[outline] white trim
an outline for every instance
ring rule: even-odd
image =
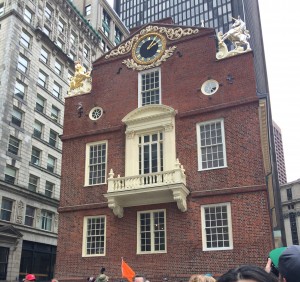
[[[152,254],[167,253],[167,234],[166,213],[166,209],[159,209],[155,210],[137,211],[137,254]],[[154,241],[153,218],[153,214],[156,212],[164,212],[164,224],[165,246],[165,250],[163,251],[155,251],[153,250],[154,246]],[[140,214],[142,214],[143,213],[150,213],[151,215],[150,221],[151,237],[151,251],[141,251],[141,247],[140,240],[141,242],[140,221]]]
[[[83,219],[83,231],[82,248],[82,257],[93,257],[106,256],[106,224],[107,220],[106,215],[97,215],[95,216],[85,216]],[[87,220],[91,218],[104,218],[104,253],[102,254],[94,254],[90,255],[86,254],[86,250],[87,236],[86,237],[87,229]]]
[[[203,171],[217,169],[228,167],[227,166],[226,148],[225,133],[224,120],[222,117],[221,119],[217,119],[204,122],[197,123],[196,125],[197,145],[197,149],[198,167],[198,171]],[[201,147],[200,130],[200,126],[203,125],[214,123],[215,122],[221,122],[222,137],[223,153],[224,160],[224,164],[223,166],[208,168],[203,169],[202,166],[202,156]]]
[[[227,202],[223,203],[213,204],[205,205],[201,205],[201,222],[202,242],[202,250],[205,251],[216,251],[229,250],[233,249],[233,242],[232,229],[231,210],[231,203]],[[206,233],[205,226],[206,228],[205,221],[205,213],[204,209],[208,207],[217,207],[220,206],[226,206],[227,210],[228,229],[229,241],[229,247],[220,247],[208,248],[206,242]]]
[[[107,165],[108,147],[108,141],[106,140],[102,140],[104,141],[98,141],[86,144],[85,161],[85,171],[84,186],[90,186],[106,184],[107,182]],[[100,145],[102,144],[106,144],[106,148],[105,165],[105,179],[104,183],[89,184],[89,157],[90,147],[96,145]]]

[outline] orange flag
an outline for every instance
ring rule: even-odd
[[[131,268],[123,259],[122,257],[121,271],[122,269],[122,278],[128,278],[126,279],[130,282],[132,282],[135,275],[135,273]]]

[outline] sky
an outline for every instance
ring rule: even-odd
[[[272,116],[274,121],[281,129],[287,177],[288,182],[300,179],[300,83],[298,87],[297,82],[300,78],[300,35],[297,31],[300,26],[300,15],[299,17],[300,4],[300,0],[288,0],[284,1],[278,0],[259,0],[260,12],[268,77],[269,89],[271,100]],[[108,0],[112,7],[113,0]]]

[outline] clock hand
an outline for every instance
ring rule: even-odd
[[[157,36],[155,36],[152,41],[147,48],[148,51],[151,47],[152,49],[152,45],[153,46],[157,43],[155,41],[156,37]]]

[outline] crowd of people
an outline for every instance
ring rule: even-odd
[[[264,269],[254,265],[243,265],[233,269],[231,269],[221,276],[215,279],[211,274],[199,275],[192,275],[189,280],[189,282],[300,282],[300,246],[296,245],[275,249],[271,251],[266,265]],[[101,268],[100,273],[98,277],[89,277],[87,282],[108,282],[109,278],[108,276],[104,274],[105,268]],[[144,275],[136,275],[133,278],[133,282],[149,282]],[[33,274],[27,274],[23,282],[35,282],[36,278]],[[50,281],[53,282],[59,282],[55,278]]]

